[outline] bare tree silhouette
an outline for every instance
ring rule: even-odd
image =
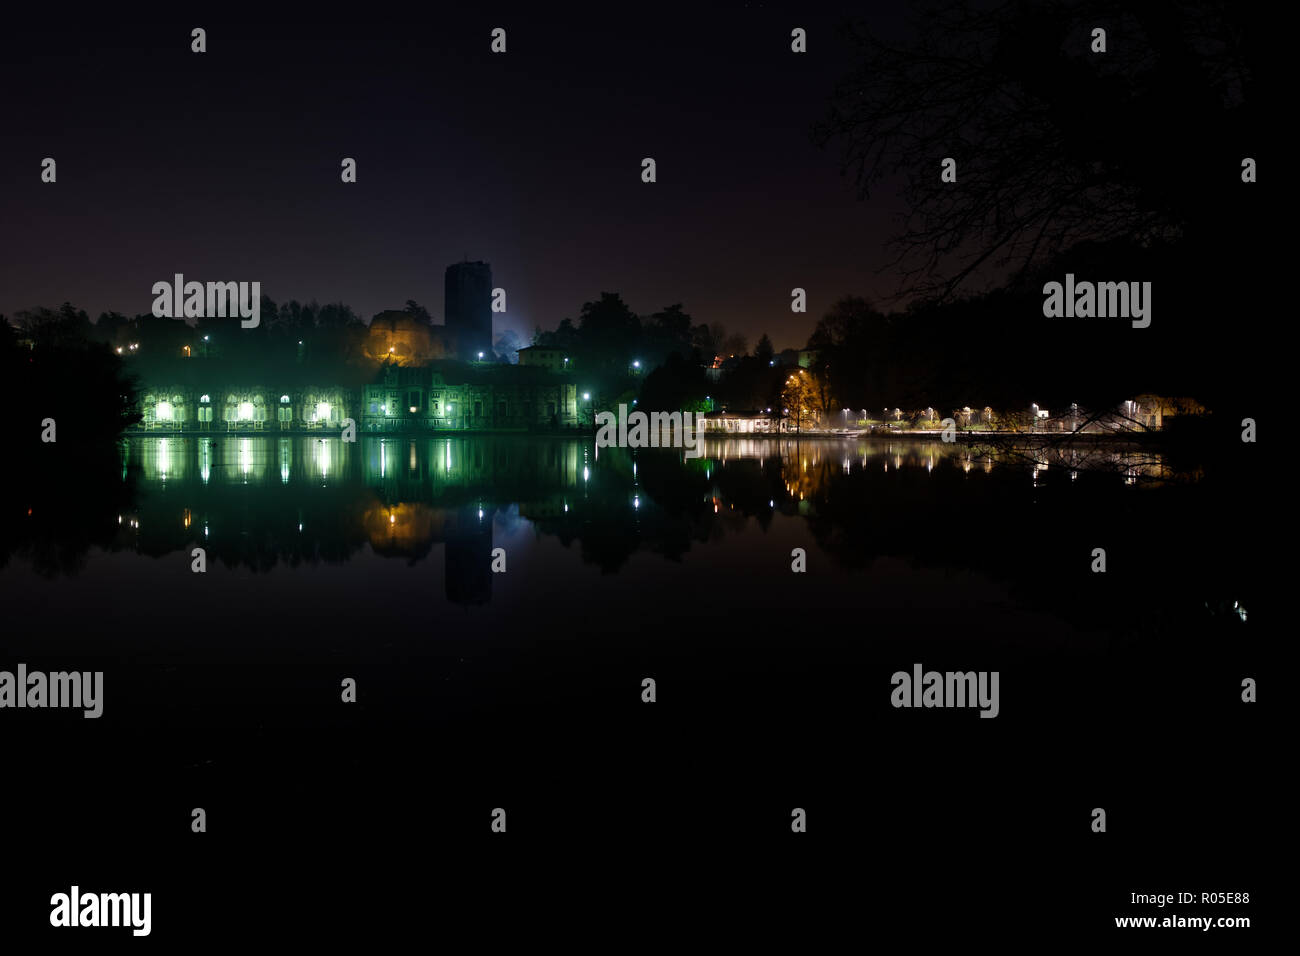
[[[858,65],[838,86],[829,115],[813,131],[815,141],[842,145],[844,171],[854,177],[864,199],[881,180],[901,181],[909,218],[893,242],[892,268],[902,275],[898,296],[948,297],[964,288],[1022,277],[1033,266],[1083,242],[1146,245],[1211,236],[1232,217],[1231,203],[1239,201],[1241,147],[1251,126],[1252,55],[1265,22],[1244,7],[1212,2],[1125,4],[1093,0],[977,5],[966,0],[947,0],[922,15],[914,40],[897,46],[854,26],[846,28],[858,51]],[[957,183],[940,181],[941,159],[956,159]],[[1106,52],[1092,52],[1094,28],[1106,29]]]

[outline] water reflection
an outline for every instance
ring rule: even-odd
[[[1020,579],[1032,590],[1034,562],[1025,561],[1024,540],[1038,534],[1052,507],[1063,525],[1087,527],[1117,518],[1135,499],[1155,500],[1132,486],[1173,473],[1160,457],[1143,448],[1101,445],[1010,450],[928,441],[816,441],[755,437],[706,439],[703,456],[691,460],[672,450],[597,449],[591,440],[525,436],[371,437],[345,444],[337,438],[252,436],[139,436],[121,444],[121,461],[106,464],[120,479],[118,493],[97,503],[97,491],[79,490],[89,508],[106,505],[105,536],[93,544],[106,549],[161,556],[204,546],[210,563],[261,570],[347,560],[362,551],[414,564],[443,546],[447,598],[467,605],[491,600],[493,534],[523,524],[578,550],[582,561],[616,573],[640,550],[675,560],[731,536],[748,536],[758,545],[782,516],[798,523],[787,533],[811,539],[842,568],[863,567],[883,556],[901,556],[913,563],[968,568]],[[23,539],[8,541],[5,551],[30,550],[35,538],[67,532],[29,522]],[[1041,560],[1058,544],[1039,545]]]

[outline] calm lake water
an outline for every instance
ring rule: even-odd
[[[109,886],[145,839],[193,871],[207,865],[184,843],[192,805],[257,846],[293,833],[312,853],[422,841],[465,840],[463,860],[478,866],[485,808],[509,805],[512,827],[569,845],[576,806],[590,846],[615,833],[639,854],[650,839],[731,840],[746,854],[788,838],[791,807],[812,807],[826,854],[853,845],[853,859],[908,859],[916,834],[980,861],[1007,854],[1001,833],[1045,834],[1016,846],[1024,873],[1091,859],[1075,817],[1106,798],[1141,819],[1143,852],[1206,854],[1208,843],[1187,840],[1203,794],[1206,749],[1255,766],[1238,681],[1259,665],[1258,622],[1245,620],[1263,586],[1262,558],[1241,535],[1239,480],[1137,449],[1069,447],[1039,464],[928,441],[710,440],[699,460],[669,451],[598,450],[590,440],[543,437],[367,438],[348,446],[330,438],[220,437],[130,438],[116,454],[7,462],[3,548],[4,664],[104,671],[104,718],[24,710],[5,714],[7,759],[31,779],[64,781],[22,812],[54,829],[87,813],[86,792],[113,821],[106,852],[78,844],[67,857]],[[890,674],[915,666],[999,671],[1001,714],[891,708]],[[1252,836],[1225,828],[1214,837],[1224,855]],[[1169,735],[1170,723],[1194,712],[1196,733]],[[357,704],[340,703],[341,679],[357,680]],[[810,865],[785,847],[782,874]],[[641,702],[644,678],[657,680],[657,703]],[[192,572],[194,548],[206,551],[206,573]],[[1093,573],[1094,549],[1106,550],[1106,573]],[[163,872],[141,861],[141,880]]]
[[[591,440],[524,436],[335,439],[219,436],[129,439],[101,459],[74,457],[37,481],[11,467],[0,586],[6,614],[5,659],[104,670],[111,697],[99,724],[178,734],[207,727],[210,744],[170,746],[159,760],[194,767],[230,743],[229,733],[385,727],[384,737],[469,724],[516,742],[535,732],[551,744],[571,733],[617,741],[637,732],[640,681],[655,676],[674,704],[661,712],[690,740],[698,728],[744,719],[745,738],[754,748],[817,727],[816,741],[786,748],[810,773],[820,755],[857,745],[864,719],[897,721],[888,703],[888,675],[914,665],[1002,671],[1001,734],[1087,735],[1096,725],[1096,699],[1106,699],[1108,720],[1152,719],[1187,702],[1220,696],[1197,656],[1211,651],[1229,674],[1254,659],[1247,617],[1260,587],[1260,560],[1239,539],[1235,484],[1140,449],[1084,445],[1055,452],[1037,464],[936,441],[709,440],[700,459],[665,450],[597,449]],[[365,690],[358,710],[337,706],[341,677],[353,676]],[[45,728],[48,717],[25,711],[9,717]],[[1098,547],[1105,550],[1106,573],[1092,571]],[[193,572],[196,548],[205,552],[206,572]],[[943,745],[975,732],[968,720]],[[1135,680],[1155,689],[1126,694]],[[909,715],[911,729],[934,716]]]
[[[934,441],[710,439],[701,458],[654,450],[598,449],[591,440],[513,437],[367,438],[352,444],[310,437],[188,437],[126,439],[113,466],[121,487],[86,489],[78,502],[35,504],[43,488],[28,487],[28,520],[16,530],[18,549],[40,574],[78,576],[100,553],[177,557],[173,564],[186,567],[190,548],[203,546],[213,566],[267,572],[383,557],[399,568],[440,556],[450,573],[446,597],[457,603],[486,603],[492,599],[491,550],[513,544],[521,562],[539,543],[576,544],[572,571],[588,565],[615,574],[646,553],[677,563],[712,553],[733,538],[779,561],[778,536],[826,552],[813,573],[860,566],[877,556],[932,550],[918,535],[941,532],[945,513],[952,521],[952,562],[958,563],[963,529],[995,517],[1007,527],[1041,518],[1033,506],[1065,504],[1085,516],[1095,508],[1137,513],[1159,504],[1147,485],[1197,477],[1168,467],[1157,452],[1082,447],[1044,453],[1039,463],[1027,463],[1007,453]],[[897,540],[899,521],[915,526],[918,534]],[[76,535],[65,520],[68,507],[77,509]],[[967,555],[964,561],[976,569],[992,559]],[[94,481],[103,485],[108,464],[99,462]]]
[[[577,654],[580,646],[721,649],[734,642],[858,652],[890,640],[955,641],[962,646],[1082,653],[1120,641],[1150,642],[1163,634],[1237,625],[1250,602],[1251,569],[1233,541],[1231,497],[1194,468],[1179,470],[1145,449],[1087,445],[1053,452],[1037,464],[938,441],[714,439],[697,460],[672,451],[597,448],[591,440],[550,437],[367,438],[347,445],[336,439],[220,436],[130,437],[113,460],[81,461],[40,482],[19,480],[0,581],[11,621],[29,622],[10,636],[14,651],[193,654],[248,646],[319,663],[319,652],[373,657],[381,647],[403,652],[547,644],[556,655]],[[1095,548],[1106,550],[1107,573],[1093,573]],[[194,548],[206,552],[206,573],[192,572]]]

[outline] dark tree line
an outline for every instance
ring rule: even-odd
[[[12,324],[0,315],[0,400],[16,417],[17,439],[21,447],[39,443],[53,449],[102,444],[114,440],[122,429],[138,421],[136,384],[121,356],[94,335],[94,327],[86,313],[66,303],[58,309],[40,308],[20,313]],[[54,443],[41,441],[45,419],[54,420]]]
[[[906,312],[886,341],[912,340],[899,360],[917,370],[900,378],[929,394],[926,380],[958,386],[967,381],[993,404],[999,391],[1023,401],[1027,371],[1044,387],[1061,387],[1063,397],[1091,390],[1118,401],[1140,388],[1200,393],[1215,407],[1258,408],[1259,403],[1243,396],[1271,373],[1268,340],[1255,337],[1251,361],[1242,362],[1242,323],[1267,324],[1271,310],[1268,290],[1279,249],[1263,226],[1269,202],[1265,175],[1256,183],[1243,182],[1243,161],[1266,151],[1261,69],[1269,18],[1250,5],[1200,0],[1123,5],[1101,0],[979,3],[951,0],[927,7],[909,40],[888,40],[854,25],[845,28],[856,49],[856,65],[838,87],[830,112],[814,131],[816,141],[837,148],[864,198],[878,188],[901,188],[910,215],[893,242],[899,299],[929,303]],[[1068,269],[1089,280],[1154,281],[1154,314],[1151,328],[1131,331],[1114,322],[1051,323],[1041,316],[1042,282],[1061,279]],[[943,181],[940,162],[956,160],[956,182]],[[1105,29],[1105,53],[1094,50],[1097,28]],[[934,360],[917,362],[925,343]]]

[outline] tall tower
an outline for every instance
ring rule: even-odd
[[[490,266],[487,262],[470,262],[466,261],[448,266],[445,275],[445,324],[460,360],[475,361],[481,351],[486,359],[492,355],[492,315],[491,308],[492,282]]]

